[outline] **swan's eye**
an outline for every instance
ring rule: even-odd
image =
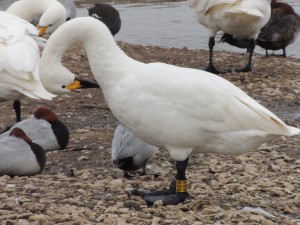
[[[62,84],[62,88],[65,88],[67,86],[63,85]]]
[[[47,25],[50,27],[54,24],[49,24],[51,25]]]

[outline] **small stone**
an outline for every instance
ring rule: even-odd
[[[24,203],[22,206],[27,209],[31,211],[32,212],[39,212],[44,210],[45,206],[43,204],[37,203],[33,203],[29,202],[31,203]]]
[[[77,159],[79,161],[85,161],[90,159],[90,157],[86,156],[82,156]]]

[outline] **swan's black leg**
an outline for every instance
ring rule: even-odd
[[[20,100],[15,100],[13,104],[13,107],[15,111],[16,115],[16,122],[20,122],[21,120],[21,104]]]
[[[208,47],[209,45],[209,63],[206,69],[204,70],[215,74],[220,74],[225,72],[222,72],[217,69],[216,68],[213,64],[213,49],[215,44],[215,40],[214,37],[210,37],[209,40]]]
[[[189,196],[187,190],[187,180],[185,174],[186,169],[188,162],[188,157],[186,160],[182,161],[177,161],[176,164],[177,173],[176,176],[176,181],[172,181],[170,185],[169,189],[161,191],[145,192],[136,190],[132,193],[138,195],[143,196],[148,205],[153,205],[155,201],[161,200],[163,204],[164,205],[177,204],[181,202],[184,202],[187,197]]]
[[[241,69],[237,69],[236,72],[248,72],[252,70],[252,66],[251,68],[252,62],[252,58],[256,43],[257,42],[253,39],[250,39],[249,44],[249,55],[248,62],[245,67]]]

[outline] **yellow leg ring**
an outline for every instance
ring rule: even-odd
[[[176,192],[187,192],[187,179],[183,180],[176,180]]]

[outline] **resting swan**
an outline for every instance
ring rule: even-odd
[[[62,25],[50,36],[41,58],[41,79],[47,90],[59,90],[64,91],[64,87],[72,73],[61,64],[62,56],[67,49],[76,44],[81,44],[86,51],[93,75],[99,84],[109,107],[116,118],[138,137],[150,144],[167,149],[173,159],[177,161],[176,190],[171,188],[169,192],[148,194],[141,192],[136,193],[144,196],[148,204],[152,204],[157,200],[162,200],[163,204],[174,204],[184,201],[188,195],[187,190],[185,173],[189,155],[195,153],[243,154],[265,142],[269,141],[283,135],[287,136],[300,135],[300,129],[288,126],[274,114],[258,103],[237,87],[223,78],[205,71],[180,67],[159,62],[146,64],[128,57],[117,45],[107,27],[98,20],[88,17],[83,17],[71,20]]]

